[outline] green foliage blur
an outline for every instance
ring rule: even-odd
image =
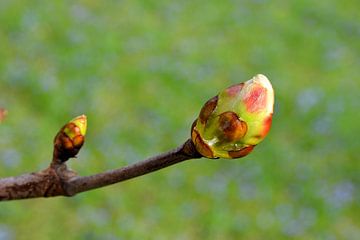
[[[247,157],[235,160],[196,160],[185,162],[133,180],[68,198],[36,199],[0,203],[0,239],[295,239],[360,239],[360,163],[359,159],[360,107],[360,22],[359,1],[268,1],[202,0],[186,1],[145,0],[101,1],[90,0],[70,1],[38,1],[0,0],[0,106],[8,109],[9,115],[0,126],[0,177],[14,176],[48,167],[52,154],[52,140],[59,128],[70,119],[83,113],[88,116],[87,140],[77,159],[68,164],[83,176],[133,163],[178,146],[190,137],[190,127],[204,102],[229,85],[247,80],[257,73],[263,73],[272,81],[276,94],[276,102],[273,126],[267,138]]]

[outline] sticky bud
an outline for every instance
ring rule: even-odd
[[[258,74],[248,81],[231,86],[221,92],[216,96],[207,101],[201,110],[198,118],[193,124],[191,134],[192,140],[198,152],[205,157],[210,158],[238,158],[243,157],[250,153],[256,145],[262,141],[270,130],[272,119],[274,100],[274,92],[271,84],[267,77],[261,74]]]
[[[75,157],[81,148],[84,143],[87,125],[87,119],[85,115],[82,115],[75,118],[62,127],[56,136],[54,140],[54,158],[58,159],[62,162],[66,161],[70,158]]]

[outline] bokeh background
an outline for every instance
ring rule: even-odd
[[[267,74],[276,92],[276,104],[272,130],[266,139],[246,158],[235,160],[197,160],[185,162],[143,177],[69,198],[38,199],[0,203],[0,239],[274,239],[360,239],[360,163],[359,159],[360,105],[360,22],[359,1],[247,1],[223,0],[168,1],[162,0],[132,1],[38,1],[0,0],[0,106],[8,109],[9,115],[0,126],[0,177],[12,176],[45,168],[51,160],[53,137],[61,126],[73,117],[85,113],[89,121],[87,141],[78,158],[70,163],[82,176],[130,164],[176,147],[189,137],[191,124],[205,101],[229,85],[247,80],[257,73]]]

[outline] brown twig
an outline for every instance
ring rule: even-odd
[[[195,158],[200,158],[201,156],[196,150],[191,140],[189,139],[181,146],[173,150],[156,156],[148,159],[120,169],[112,170],[102,173],[90,176],[82,177],[76,177],[65,183],[65,187],[68,195],[73,195],[82,192],[112,184],[123,181],[146,174],[181,162],[187,160]]]
[[[0,200],[8,200],[40,197],[65,196],[72,196],[78,193],[102,187],[143,175],[189,159],[204,157],[211,158],[217,158],[221,157],[230,159],[243,157],[250,153],[256,145],[264,139],[271,126],[274,101],[274,93],[270,81],[263,75],[259,74],[244,83],[234,85],[222,91],[215,97],[206,102],[201,111],[199,117],[192,125],[191,138],[178,148],[163,154],[158,155],[141,162],[125,167],[90,176],[81,177],[67,168],[66,161],[76,155],[84,144],[87,125],[87,120],[85,115],[78,116],[62,127],[55,137],[54,144],[53,160],[49,167],[42,171],[4,179],[0,179]],[[251,124],[255,121],[249,121],[250,125],[240,117],[242,116],[249,120],[256,117],[256,121],[263,124]],[[6,111],[0,108],[0,121],[5,117]],[[211,144],[204,138],[215,139],[217,144]],[[252,130],[247,133],[250,126]]]
[[[55,163],[59,161],[53,161],[50,167],[42,171],[23,175],[16,177],[12,177],[0,179],[0,201],[43,197],[66,196],[72,196],[79,193],[102,187],[123,181],[149,173],[189,159],[202,157],[196,150],[190,138],[181,146],[173,150],[125,167],[105,172],[90,176],[77,176],[76,173],[70,170],[66,167],[66,163]]]
[[[54,145],[53,158],[51,164],[47,169],[37,172],[26,174],[16,177],[12,177],[0,179],[0,201],[9,200],[43,197],[64,196],[72,196],[78,193],[102,187],[123,181],[149,173],[189,159],[201,157],[191,139],[187,140],[183,145],[173,150],[125,167],[89,176],[78,176],[77,173],[67,168],[66,162],[77,154],[80,150],[85,140],[87,122],[85,114],[73,119],[62,127],[56,135],[54,139]]]

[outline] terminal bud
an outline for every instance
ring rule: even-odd
[[[193,124],[191,132],[192,140],[198,152],[203,156],[209,158],[239,158],[245,156],[251,152],[256,145],[262,141],[270,130],[272,119],[274,100],[274,92],[271,84],[267,77],[259,73],[251,79],[243,83],[236,84],[224,90],[214,97],[207,101],[201,110],[199,116]]]

